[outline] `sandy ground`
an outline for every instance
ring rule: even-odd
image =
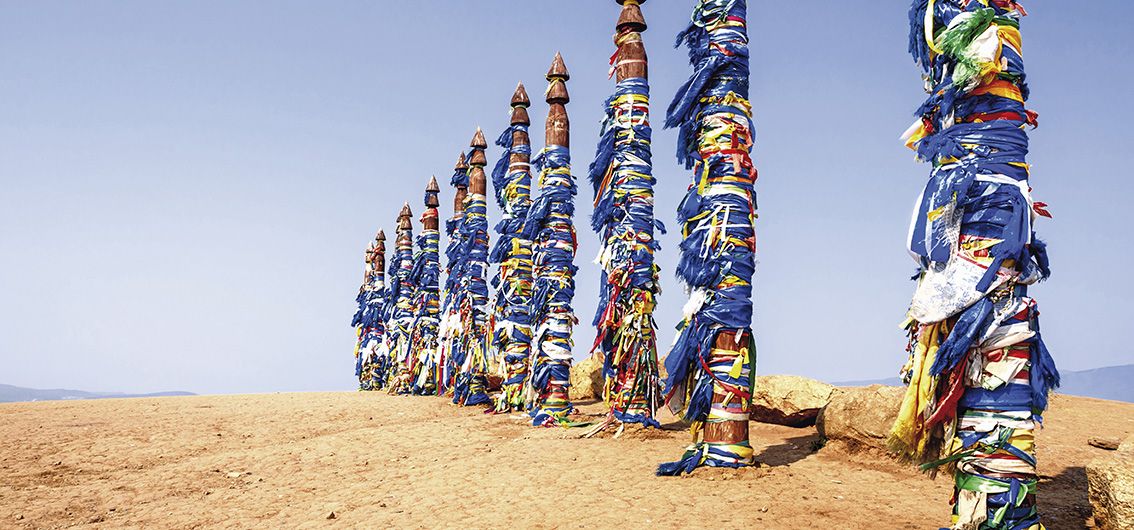
[[[763,466],[744,470],[703,469],[685,478],[657,478],[652,474],[657,463],[678,458],[689,435],[671,419],[666,431],[629,431],[621,438],[577,439],[580,429],[533,429],[518,419],[453,407],[440,398],[398,397],[375,393],[311,393],[0,404],[0,528],[231,528],[532,527],[605,528],[614,526],[887,529],[937,528],[948,519],[949,479],[934,480],[888,460],[827,447],[815,452],[815,430],[753,424],[752,440]],[[1090,515],[1083,464],[1104,451],[1086,445],[1090,437],[1122,438],[1134,432],[1134,404],[1058,396],[1040,438],[1041,504],[1052,530],[1084,528]],[[590,404],[583,411],[598,414],[602,405]]]

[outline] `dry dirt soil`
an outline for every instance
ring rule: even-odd
[[[936,529],[948,520],[949,478],[932,479],[878,455],[848,453],[832,445],[818,450],[816,431],[752,423],[752,440],[762,466],[741,470],[702,469],[681,479],[654,477],[656,463],[678,459],[689,434],[669,416],[664,431],[629,430],[620,438],[578,439],[581,429],[535,429],[518,417],[484,415],[479,410],[454,407],[441,398],[391,396],[379,393],[309,393],[0,404],[0,528],[359,528],[412,527],[474,528],[747,527],[759,528]],[[1090,513],[1083,465],[1105,451],[1087,445],[1090,437],[1122,439],[1134,432],[1134,405],[1058,395],[1047,415],[1047,426],[1040,436],[1041,506],[1051,530],[1086,528]],[[584,415],[602,413],[601,403],[584,405]]]

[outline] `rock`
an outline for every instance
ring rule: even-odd
[[[1088,440],[1088,445],[1098,448],[1111,451],[1119,450],[1120,443],[1118,440],[1108,439],[1092,438]]]
[[[757,376],[754,390],[750,417],[753,421],[797,427],[805,427],[814,425],[820,410],[826,405],[835,389],[832,385],[804,377],[788,375]]]
[[[239,478],[242,474],[242,473],[233,471],[235,472],[228,472],[226,476],[231,479]]]
[[[1096,459],[1089,463],[1086,469],[1090,500],[1094,514],[1095,526],[1102,530],[1124,530],[1134,528],[1134,437],[1119,446],[1116,452]]]
[[[331,520],[338,518],[336,512],[332,511],[327,515],[326,519]]]
[[[569,396],[571,400],[601,399],[603,394],[604,380],[602,374],[603,360],[600,354],[593,354],[582,361],[573,365],[570,370],[570,381]]]
[[[837,441],[861,449],[884,449],[891,428],[897,416],[905,391],[904,387],[874,385],[867,387],[838,388],[832,393],[830,401],[819,414],[816,423],[819,434],[828,440]]]

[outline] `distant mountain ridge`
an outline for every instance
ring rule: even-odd
[[[54,401],[59,400],[76,400],[121,398],[184,396],[197,395],[190,392],[178,391],[138,394],[103,392],[92,392],[64,389],[34,389],[19,387],[11,385],[0,384],[0,402]]]
[[[1079,371],[1061,371],[1062,384],[1056,392],[1064,394],[1134,403],[1134,364],[1130,364]],[[105,392],[93,392],[64,389],[33,389],[0,384],[0,403],[9,402],[103,399],[113,398],[165,397],[172,396],[192,396],[197,394],[183,391],[176,391],[140,394]],[[880,379],[837,382],[831,384],[838,386],[865,386],[877,384],[892,386],[902,386],[901,380],[895,377]]]
[[[1061,385],[1057,392],[1064,394],[1134,403],[1134,364],[1099,368],[1081,371],[1061,371]],[[838,386],[864,386],[876,384],[895,386],[902,386],[901,382],[897,377],[883,379],[832,383]]]

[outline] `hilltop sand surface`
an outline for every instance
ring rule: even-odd
[[[752,423],[752,438],[763,466],[744,470],[703,469],[684,478],[657,478],[652,474],[657,463],[678,458],[689,434],[669,417],[666,431],[629,431],[620,439],[576,439],[580,429],[533,429],[516,418],[453,407],[440,398],[398,397],[377,393],[311,393],[0,404],[0,528],[144,528],[285,527],[343,528],[406,527],[562,527],[575,528],[713,526],[770,528],[911,529],[937,528],[948,519],[949,479],[932,480],[907,467],[867,454],[848,454],[830,446],[815,453],[816,431]],[[1049,529],[1085,528],[1090,514],[1083,465],[1103,452],[1086,444],[1091,437],[1123,438],[1134,432],[1134,404],[1056,396],[1040,438],[1041,502]],[[592,402],[583,411],[598,415],[603,407]]]

